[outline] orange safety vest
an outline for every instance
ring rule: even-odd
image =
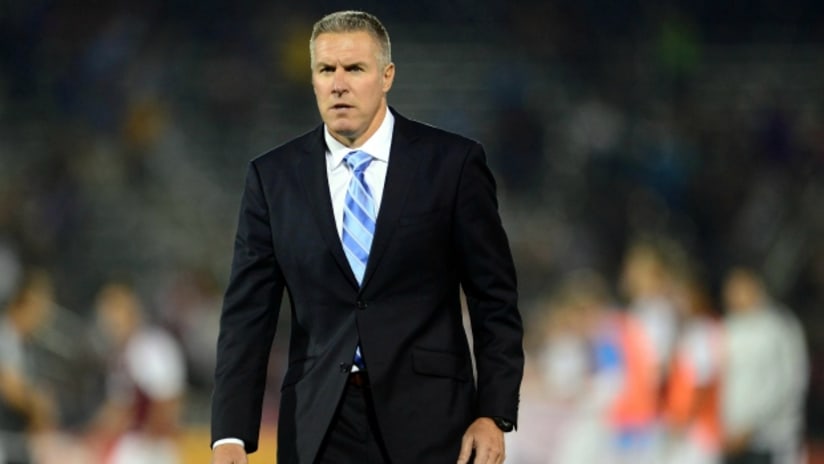
[[[696,376],[696,368],[685,351],[679,348],[675,354],[668,378],[662,413],[666,423],[685,429],[689,437],[706,449],[716,450],[720,448],[722,439],[720,415],[720,370],[722,358],[721,332],[714,320],[710,326],[710,346],[715,373],[712,380],[705,388],[704,395],[699,398]]]
[[[656,366],[652,343],[645,334],[639,322],[631,315],[619,316],[619,343],[622,359],[623,380],[621,388],[609,412],[609,419],[611,424],[618,429],[642,429],[650,426],[655,423],[658,401],[658,391]]]

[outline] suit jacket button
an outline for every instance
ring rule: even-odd
[[[345,373],[350,371],[350,368],[348,364],[346,363],[341,362],[339,365],[340,371],[341,373]]]
[[[367,308],[367,304],[363,301],[362,300],[358,300],[356,303],[357,308],[361,310],[365,310]]]

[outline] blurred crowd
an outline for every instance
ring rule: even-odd
[[[0,325],[0,462],[12,464],[39,463],[146,463],[173,464],[179,462],[176,439],[181,425],[181,409],[186,386],[186,362],[179,342],[166,331],[148,324],[141,301],[129,283],[113,281],[103,286],[96,296],[91,320],[71,328],[53,323],[61,312],[54,302],[54,285],[48,274],[40,269],[24,272],[8,299]],[[62,336],[43,333],[46,326],[63,332]],[[74,337],[74,341],[60,341],[62,337]]]
[[[628,247],[623,263],[618,294],[614,297],[606,280],[595,272],[583,271],[571,274],[532,316],[528,369],[523,394],[522,432],[510,438],[510,461],[517,463],[749,464],[762,463],[798,464],[806,461],[804,426],[804,399],[810,377],[806,338],[796,316],[770,295],[761,277],[750,268],[739,267],[728,269],[717,297],[713,295],[703,272],[676,244],[660,239],[644,239]]]
[[[521,430],[511,437],[512,462],[598,462],[630,462],[665,458],[677,462],[768,449],[791,455],[824,434],[824,317],[824,79],[824,4],[812,1],[756,2],[745,9],[708,2],[440,2],[372,2],[357,5],[380,16],[389,28],[398,75],[388,101],[405,114],[481,140],[498,180],[502,214],[515,254],[529,343],[530,378],[526,379]],[[264,1],[219,1],[68,2],[33,0],[0,5],[0,368],[0,463],[34,454],[37,463],[90,463],[132,454],[142,462],[185,461],[169,443],[183,430],[206,425],[222,289],[227,275],[245,161],[319,123],[309,83],[307,47],[311,24],[324,13],[352,5],[336,1],[286,6]],[[284,357],[275,355],[270,365],[270,397],[276,397]],[[157,456],[139,457],[138,448],[157,450]],[[267,407],[265,421],[272,422],[277,407]],[[273,349],[279,354],[285,343],[280,334]],[[781,417],[765,430],[760,420]]]

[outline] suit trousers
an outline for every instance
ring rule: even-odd
[[[389,464],[390,462],[384,443],[380,435],[373,403],[368,385],[357,385],[350,382],[346,387],[332,421],[315,460],[316,464]]]

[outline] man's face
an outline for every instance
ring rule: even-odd
[[[340,33],[323,33],[317,36],[314,42],[314,59],[312,65],[312,83],[320,114],[333,137],[348,147],[357,147],[367,140],[379,127],[385,114],[386,102],[386,94],[391,87],[394,75],[394,65],[390,63],[382,68],[378,61],[379,45],[366,31]]]
[[[27,292],[26,296],[19,311],[21,315],[19,319],[19,329],[24,336],[28,336],[35,332],[42,326],[47,323],[53,312],[53,295],[50,287],[33,288]]]
[[[744,312],[756,309],[763,298],[763,290],[758,279],[748,272],[739,270],[734,270],[726,280],[723,290],[723,295],[726,308],[730,311],[737,312]]]

